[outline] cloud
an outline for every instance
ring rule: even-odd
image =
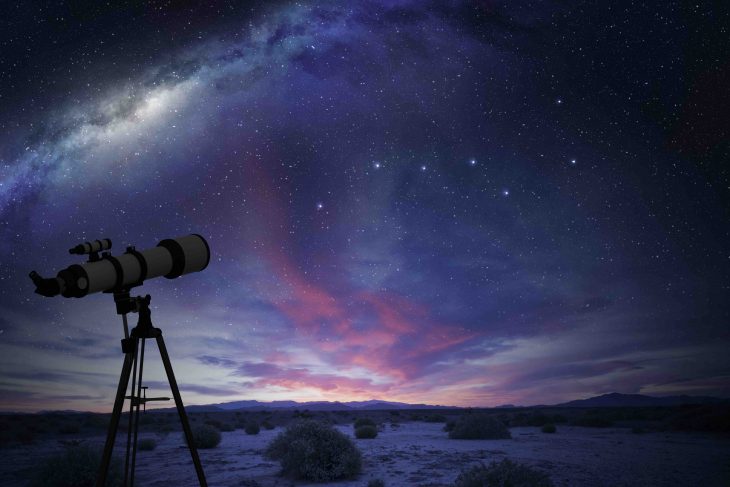
[[[209,365],[227,368],[233,368],[236,366],[236,362],[232,360],[225,358],[219,358],[212,356],[208,355],[198,356],[198,360],[205,365]]]
[[[314,389],[326,393],[336,393],[344,397],[361,396],[376,393],[386,393],[390,390],[390,386],[376,383],[369,379],[359,378],[353,378],[336,374],[317,374],[302,368],[284,368],[268,363],[254,363],[248,362],[241,365],[237,371],[241,375],[254,378],[251,386],[258,387],[274,386],[294,391],[298,391],[302,389]]]

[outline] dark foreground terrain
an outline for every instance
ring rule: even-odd
[[[366,486],[371,480],[380,479],[387,486],[451,486],[461,470],[480,463],[487,464],[507,458],[546,473],[557,486],[665,486],[683,485],[730,486],[730,438],[727,406],[694,406],[669,408],[531,409],[493,409],[483,411],[508,425],[513,438],[494,440],[451,440],[443,427],[474,410],[362,411],[313,412],[296,410],[247,412],[191,413],[191,420],[195,425],[209,424],[222,432],[221,442],[214,448],[200,451],[210,486],[284,486],[309,484],[281,477],[279,464],[263,456],[266,447],[286,425],[297,419],[312,418],[331,423],[352,439],[363,454],[363,471],[356,479],[332,483],[339,486]],[[74,445],[83,444],[100,449],[104,439],[108,415],[85,414],[0,415],[0,477],[3,486],[26,486],[36,476],[43,461]],[[142,418],[140,437],[155,445],[152,450],[139,452],[136,486],[197,486],[194,473],[175,413],[146,412]],[[378,424],[378,436],[373,439],[355,439],[352,425],[355,419],[369,417]],[[126,436],[121,429],[115,454],[122,455]],[[245,427],[251,424],[260,425],[258,434],[246,434]],[[545,425],[555,425],[555,433],[542,432]]]

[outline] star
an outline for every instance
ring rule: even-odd
[[[319,202],[316,204],[317,210],[319,210],[323,209],[323,203]]]
[[[374,168],[377,169],[381,168],[381,164],[379,162],[375,162],[374,164]]]
[[[426,171],[427,168],[426,165],[422,165],[420,169],[422,170],[420,171]]]
[[[575,159],[571,159],[570,162],[573,166],[574,165],[577,163],[577,160]]]
[[[506,197],[509,196],[510,193],[508,189],[504,189],[502,192],[502,195]]]
[[[476,161],[475,159],[471,159],[469,162],[469,163],[471,166],[475,166],[476,165]]]

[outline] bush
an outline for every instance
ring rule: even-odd
[[[140,439],[138,442],[138,449],[142,451],[150,451],[155,449],[157,445],[157,443],[155,439],[150,438],[146,438],[144,439]]]
[[[255,435],[259,434],[260,430],[260,425],[256,422],[252,421],[245,425],[245,433],[249,435]]]
[[[196,447],[200,449],[207,449],[214,448],[221,442],[221,435],[219,430],[208,424],[198,425],[192,426],[192,432],[195,444]],[[185,438],[184,433],[183,434],[183,438]]]
[[[78,445],[67,448],[61,453],[48,458],[42,463],[35,477],[30,483],[30,487],[83,487],[95,485],[96,479],[101,461],[101,454],[99,450],[86,445]],[[123,469],[118,460],[113,459],[109,467],[106,486],[111,487],[122,486],[123,478]]]
[[[613,422],[609,419],[601,416],[595,413],[586,413],[581,416],[575,418],[571,421],[571,425],[577,426],[590,427],[608,427],[612,426]]]
[[[372,419],[368,418],[358,418],[354,423],[354,429],[357,429],[363,426],[370,426],[375,427],[377,426],[375,422]]]
[[[563,415],[559,414],[556,414],[552,416],[552,422],[556,424],[567,423],[567,419]]]
[[[534,412],[528,416],[527,421],[528,426],[544,426],[550,422],[548,416],[541,412]]]
[[[92,429],[105,431],[108,427],[109,423],[109,419],[106,415],[100,414],[91,414],[85,418],[83,422],[83,426]]]
[[[454,420],[451,420],[447,421],[443,428],[443,431],[448,432],[452,431],[455,427],[456,425],[456,421]]]
[[[730,432],[730,407],[727,405],[688,405],[673,409],[662,422],[662,426],[666,429],[675,430],[700,431]]]
[[[272,430],[276,427],[270,421],[266,420],[262,423],[263,428],[267,430]]]
[[[505,459],[500,462],[494,462],[487,466],[482,464],[475,466],[468,470],[461,472],[454,483],[454,487],[552,487],[553,483],[548,476],[530,467],[513,462],[507,459]]]
[[[22,426],[20,430],[15,430],[14,440],[21,444],[30,444],[36,442],[36,436],[34,430],[27,425]]]
[[[359,451],[348,437],[333,427],[313,420],[304,420],[292,424],[275,438],[267,448],[265,454],[267,458],[280,461],[283,474],[299,479],[323,482],[356,477],[361,469],[361,455]]]
[[[433,415],[428,415],[424,417],[424,421],[430,423],[445,423],[447,418],[443,415],[439,414],[431,414]]]
[[[385,484],[383,480],[379,479],[373,479],[368,482],[367,487],[385,487]]]
[[[234,427],[230,424],[221,422],[222,421],[214,420],[207,420],[206,419],[205,424],[212,426],[222,432],[229,432],[234,431]]]
[[[309,419],[313,418],[314,416],[309,410],[305,409],[305,410],[301,412],[297,410],[295,410],[293,416],[294,418]]]
[[[555,425],[551,424],[546,424],[542,426],[541,431],[544,433],[554,433],[556,432],[556,428]]]
[[[511,433],[503,423],[497,419],[485,414],[466,414],[461,416],[449,433],[449,438],[456,439],[511,439]]]
[[[358,427],[355,431],[356,438],[361,439],[372,439],[377,437],[378,432],[376,427],[371,425],[366,425]]]
[[[78,434],[80,431],[80,426],[79,424],[75,422],[70,422],[72,423],[66,423],[61,425],[58,429],[59,434]]]

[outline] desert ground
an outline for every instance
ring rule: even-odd
[[[376,439],[355,439],[352,424],[343,419],[336,427],[353,439],[363,456],[362,474],[356,479],[325,484],[311,484],[280,477],[278,463],[264,458],[263,453],[266,447],[284,427],[278,426],[271,430],[262,429],[258,435],[247,435],[240,429],[222,432],[222,440],[216,448],[199,451],[210,487],[331,485],[341,487],[364,487],[373,479],[382,479],[386,486],[447,486],[452,484],[461,470],[475,464],[509,459],[529,465],[548,474],[557,486],[708,486],[727,487],[730,483],[730,436],[725,433],[673,431],[638,432],[626,427],[593,428],[558,424],[556,433],[546,434],[537,426],[518,426],[510,428],[512,439],[498,440],[449,440],[442,423],[418,421],[382,422]],[[180,487],[197,485],[189,453],[179,431],[151,431],[144,423],[140,428],[140,438],[154,438],[158,444],[154,450],[138,452],[137,469],[135,485],[154,487]],[[7,487],[24,487],[43,459],[63,449],[65,445],[79,441],[101,448],[105,439],[102,430],[90,435],[79,429],[75,434],[66,432],[23,442],[5,444],[0,451],[0,483]],[[123,455],[126,433],[121,430],[114,455]]]

